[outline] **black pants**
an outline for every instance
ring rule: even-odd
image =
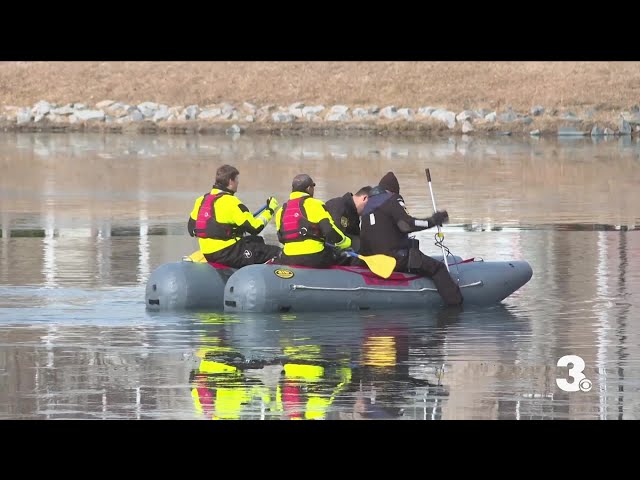
[[[246,236],[234,244],[226,248],[216,252],[203,255],[210,262],[215,262],[235,268],[240,268],[247,265],[263,263],[279,255],[281,251],[280,246],[265,245],[263,237],[257,236]]]
[[[447,305],[460,305],[464,301],[459,287],[454,281],[448,271],[444,263],[426,255],[416,248],[412,248],[407,250],[402,250],[395,252],[394,256],[397,262],[395,271],[410,273],[418,273],[430,278],[434,283],[438,292]]]
[[[297,265],[318,268],[326,268],[339,263],[335,256],[332,248],[325,246],[324,250],[320,252],[312,254],[295,255],[289,256],[282,252],[279,257],[274,262],[285,265]]]

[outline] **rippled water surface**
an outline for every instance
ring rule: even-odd
[[[486,139],[460,138],[431,141],[384,138],[305,138],[20,134],[0,134],[0,419],[293,419],[640,419],[640,201],[640,146],[636,139]],[[448,208],[452,223],[444,227],[445,243],[455,255],[493,260],[526,259],[534,269],[533,279],[519,291],[495,307],[325,314],[233,315],[216,312],[148,313],[144,306],[144,289],[147,276],[158,266],[192,252],[198,246],[184,228],[195,197],[208,190],[218,165],[231,162],[242,172],[238,196],[254,210],[270,195],[286,199],[292,176],[303,171],[314,176],[317,197],[325,200],[376,182],[389,169],[397,174],[410,213],[425,217],[433,209],[424,170],[430,168],[438,208]],[[569,392],[559,389],[555,379],[572,379],[557,360],[566,355],[578,355],[585,361],[583,391]],[[429,231],[418,234],[424,253],[440,254]],[[272,223],[265,231],[267,242],[277,241]]]

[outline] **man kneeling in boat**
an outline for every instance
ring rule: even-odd
[[[398,181],[392,171],[383,176],[378,185],[371,190],[368,201],[363,211],[361,226],[361,255],[382,254],[392,256],[397,260],[395,271],[404,272],[415,272],[431,278],[441,296],[447,305],[459,305],[464,301],[459,287],[450,276],[445,264],[422,253],[413,243],[417,241],[408,237],[408,233],[424,230],[448,222],[449,218],[446,211],[437,211],[430,218],[418,219],[410,216],[406,210],[403,198],[399,193],[400,189]]]
[[[325,204],[336,226],[346,235],[351,239],[351,247],[354,251],[358,252],[360,248],[360,217],[367,202],[370,191],[372,186],[366,186],[361,188],[354,194],[347,192],[343,196],[330,199]],[[349,259],[353,257],[345,257]]]
[[[308,174],[299,174],[292,180],[292,192],[288,200],[276,214],[276,223],[278,239],[284,246],[277,263],[322,268],[328,267],[337,263],[333,248],[325,244],[330,243],[340,250],[348,249],[351,245],[351,240],[336,226],[322,201],[313,197],[315,184]]]
[[[190,235],[198,237],[200,249],[207,261],[218,263],[234,268],[240,268],[247,265],[265,262],[279,255],[281,250],[279,246],[266,245],[263,238],[258,236],[271,219],[278,206],[277,199],[268,197],[266,207],[256,218],[235,195],[239,184],[239,172],[234,166],[224,165],[217,169],[215,183],[210,192],[198,197],[188,220],[188,231]],[[243,236],[246,232],[250,235]]]

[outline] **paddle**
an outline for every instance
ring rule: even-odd
[[[208,261],[206,259],[200,250],[199,248],[198,250],[194,252],[190,255],[183,257],[183,261],[187,261],[204,263]],[[255,218],[257,216],[268,207],[265,203],[259,210],[252,214]]]
[[[377,254],[368,256],[360,255],[351,250],[344,250],[339,253],[352,257],[361,259],[367,266],[371,272],[385,279],[390,277],[394,270],[396,265],[396,259],[393,257],[381,254]],[[335,245],[327,242],[326,245],[335,248]]]
[[[448,266],[447,256],[445,252],[444,245],[441,243],[444,238],[444,235],[441,230],[441,228],[438,224],[437,228],[438,232],[437,234],[442,251],[443,255],[443,260],[447,269],[450,273],[449,264]],[[431,195],[434,212],[434,214],[437,210],[436,204],[432,188],[431,181],[430,171],[427,167],[425,170]]]

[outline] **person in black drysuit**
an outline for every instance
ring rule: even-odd
[[[348,192],[340,197],[336,197],[329,200],[325,203],[326,208],[329,212],[335,224],[343,233],[351,238],[351,249],[358,252],[359,248],[360,224],[360,217],[368,200],[369,193],[372,187],[366,186],[360,189],[354,194]]]
[[[382,254],[392,256],[397,260],[395,271],[419,273],[432,279],[439,293],[447,305],[461,305],[463,299],[459,286],[455,283],[443,262],[434,259],[424,254],[417,248],[412,246],[408,234],[441,225],[449,220],[447,210],[435,212],[430,218],[418,219],[410,216],[406,210],[397,178],[391,171],[383,176],[378,185],[371,190],[361,218],[361,242],[360,255]]]

